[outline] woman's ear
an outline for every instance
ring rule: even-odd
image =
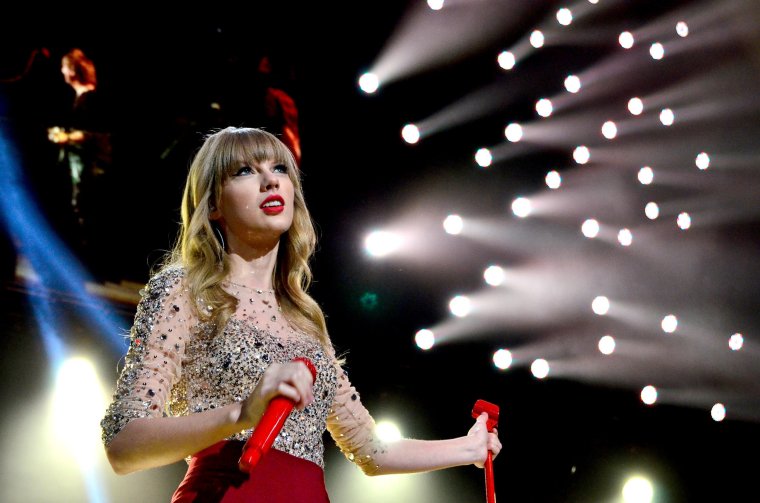
[[[213,221],[218,220],[221,218],[222,214],[221,215],[221,210],[217,208],[214,204],[210,202],[209,205],[209,220]]]

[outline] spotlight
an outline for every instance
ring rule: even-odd
[[[629,229],[625,228],[619,231],[617,238],[621,246],[630,246],[632,243],[633,237],[632,233]]]
[[[689,29],[687,23],[683,21],[681,21],[676,24],[676,30],[677,34],[681,37],[686,37],[689,33]]]
[[[567,91],[571,93],[577,93],[581,88],[581,82],[578,76],[573,75],[569,75],[564,81],[564,85]]]
[[[622,490],[623,500],[626,503],[651,503],[654,495],[654,491],[650,481],[640,476],[635,476],[626,481]]]
[[[692,223],[690,215],[686,212],[683,212],[678,215],[677,220],[677,225],[680,229],[685,230],[689,229]]]
[[[490,150],[486,148],[481,148],[476,152],[475,157],[476,163],[480,166],[484,168],[489,167],[492,163],[493,159]]]
[[[659,118],[661,123],[665,126],[671,126],[674,122],[675,116],[673,110],[666,108],[661,111]]]
[[[505,349],[499,349],[494,353],[492,358],[495,366],[500,369],[504,370],[508,369],[511,365],[513,360],[511,352]]]
[[[391,422],[387,421],[381,421],[377,423],[374,429],[375,433],[380,440],[386,442],[394,442],[399,440],[403,438],[400,430],[397,425]]]
[[[371,73],[365,73],[360,77],[359,82],[359,86],[361,90],[368,94],[376,92],[379,87],[379,79],[375,74]]]
[[[612,121],[608,121],[603,124],[601,131],[604,137],[608,139],[614,139],[617,135],[617,128],[616,124]]]
[[[429,350],[434,346],[435,342],[435,338],[434,333],[430,330],[426,329],[422,329],[417,332],[415,336],[415,342],[418,347],[423,350]]]
[[[540,48],[544,45],[545,39],[543,34],[540,30],[536,30],[531,33],[530,40],[530,44],[536,49]]]
[[[696,158],[695,162],[697,167],[701,170],[705,170],[709,168],[710,162],[710,158],[708,154],[702,151]]]
[[[511,207],[513,214],[518,217],[523,218],[527,217],[533,211],[532,205],[530,199],[523,197],[519,197],[512,202]]]
[[[495,266],[489,266],[484,272],[484,278],[487,284],[494,286],[502,285],[505,279],[505,273],[502,267]]]
[[[592,302],[592,309],[595,314],[602,316],[607,314],[609,310],[610,306],[609,299],[605,296],[597,296]]]
[[[629,112],[633,115],[640,115],[643,111],[643,103],[641,99],[637,97],[633,97],[628,102],[628,108]]]
[[[600,352],[605,355],[609,355],[613,353],[615,348],[615,341],[613,337],[609,335],[606,335],[599,339],[598,346]]]
[[[582,223],[581,229],[584,236],[591,239],[595,238],[599,234],[600,226],[597,220],[593,219],[588,219]]]
[[[589,3],[593,4],[597,4],[599,0],[589,0]]]
[[[516,59],[513,53],[509,51],[502,51],[499,55],[497,59],[500,67],[505,70],[510,70],[514,67],[516,63]]]
[[[571,24],[573,19],[572,12],[567,8],[562,8],[557,11],[556,16],[558,23],[563,26],[567,26]]]
[[[544,359],[536,359],[531,365],[531,371],[534,376],[539,379],[543,379],[547,377],[549,373],[549,366],[548,362]]]
[[[651,385],[648,385],[643,388],[640,395],[643,402],[648,405],[652,405],[656,402],[658,393],[655,387]]]
[[[645,214],[650,220],[654,220],[658,218],[659,214],[659,206],[654,202],[649,202],[645,207]]]
[[[517,142],[521,140],[523,135],[523,129],[519,124],[515,123],[511,123],[506,127],[505,132],[505,136],[509,142]]]
[[[711,416],[714,421],[719,422],[724,420],[726,416],[726,410],[724,405],[720,403],[716,403],[711,410]]]
[[[644,166],[639,170],[638,174],[638,178],[639,182],[643,185],[648,185],[652,183],[654,178],[654,173],[652,168],[648,166]]]
[[[574,149],[573,156],[574,159],[577,163],[582,165],[587,163],[590,159],[590,150],[585,146],[579,146]]]
[[[443,223],[444,230],[449,234],[454,235],[460,234],[463,228],[463,219],[458,215],[453,214],[446,217]]]
[[[552,104],[550,100],[545,98],[542,98],[536,103],[535,108],[537,112],[540,116],[545,118],[550,116],[552,114],[553,108]]]
[[[462,296],[456,296],[451,300],[449,304],[449,308],[453,315],[460,317],[464,317],[468,315],[471,311],[471,303],[468,297]]]
[[[729,342],[729,346],[731,350],[736,351],[740,350],[743,345],[743,337],[741,333],[735,333],[730,337]]]
[[[654,60],[659,60],[663,59],[665,53],[664,48],[662,44],[658,42],[651,44],[649,52],[651,56]]]
[[[402,137],[407,143],[411,144],[415,144],[419,141],[420,137],[420,132],[417,126],[413,124],[408,124],[403,128],[401,133]]]
[[[401,240],[399,236],[393,233],[384,231],[375,231],[368,235],[365,240],[365,250],[371,255],[375,257],[383,257],[397,250],[401,244]]]
[[[547,173],[545,179],[546,185],[551,189],[558,189],[561,185],[562,180],[559,172],[555,171],[551,171]]]
[[[661,322],[661,326],[662,330],[666,333],[673,333],[677,330],[678,322],[676,315],[669,314],[663,318]]]
[[[629,49],[633,47],[634,43],[634,37],[630,32],[626,31],[619,34],[619,44],[625,49]]]

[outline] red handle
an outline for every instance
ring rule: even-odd
[[[485,479],[486,489],[487,503],[495,503],[495,495],[494,478],[493,467],[492,454],[489,450],[487,457],[484,467],[485,469]]]
[[[482,400],[478,400],[472,410],[472,418],[478,418],[484,411],[488,416],[486,423],[487,431],[492,432],[498,423],[499,415],[499,407],[492,403]],[[487,503],[495,503],[495,493],[492,452],[488,451],[486,460],[484,466],[486,491]]]

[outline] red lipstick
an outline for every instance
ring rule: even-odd
[[[269,195],[263,202],[260,207],[265,214],[270,215],[275,215],[281,213],[285,207],[285,203],[282,197],[278,195]]]

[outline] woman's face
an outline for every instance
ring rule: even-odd
[[[278,240],[283,233],[287,232],[292,223],[294,214],[294,187],[288,173],[288,167],[284,164],[268,161],[260,164],[241,164],[225,182],[222,187],[218,208],[211,213],[211,220],[218,220],[225,232],[225,238],[230,252],[239,251],[239,245],[247,245],[255,247],[270,245]]]

